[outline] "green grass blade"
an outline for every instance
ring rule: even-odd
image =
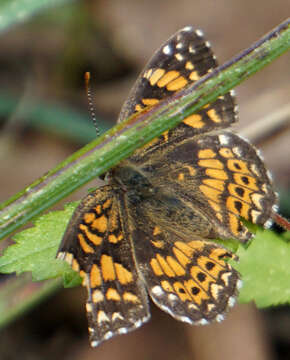
[[[95,139],[95,130],[93,124],[89,120],[88,114],[79,112],[65,106],[33,99],[25,99],[24,104],[21,104],[17,111],[17,118],[20,118],[25,125],[44,130],[42,131],[53,133],[75,142],[84,144]],[[18,100],[14,96],[0,91],[0,119],[4,119],[14,112],[18,104]],[[101,133],[108,129],[104,120],[97,116],[97,122]]]
[[[8,0],[0,3],[0,33],[9,30],[11,27],[23,22],[31,17],[37,13],[50,7],[63,4],[70,0]]]

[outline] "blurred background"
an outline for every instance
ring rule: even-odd
[[[23,22],[13,26],[0,34],[0,201],[5,200],[39,177],[96,136],[89,114],[83,76],[85,71],[91,71],[93,97],[99,126],[102,131],[114,125],[121,106],[140,71],[155,50],[170,36],[179,29],[187,25],[202,29],[211,43],[220,64],[250,45],[289,16],[290,4],[284,0],[255,1],[203,0],[146,0],[79,0],[49,7]],[[261,311],[252,304],[235,306],[223,323],[199,328],[176,322],[151,304],[152,320],[134,333],[114,338],[93,350],[88,346],[87,323],[84,308],[85,290],[80,287],[56,292],[2,329],[0,337],[0,359],[73,359],[139,359],[256,359],[290,359],[290,311],[287,305]],[[274,177],[276,189],[281,193],[281,210],[285,216],[290,215],[290,179],[289,152],[290,130],[290,83],[289,78],[290,56],[286,54],[236,89],[240,111],[240,121],[236,128],[243,129],[251,125],[286,119],[283,130],[257,142]],[[28,296],[43,284],[29,284],[20,292],[18,302]],[[72,195],[70,199],[79,199],[87,193],[87,187]],[[3,277],[0,290],[11,277]],[[27,274],[19,280],[27,282]]]

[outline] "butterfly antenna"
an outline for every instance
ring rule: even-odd
[[[84,78],[85,80],[86,91],[87,95],[89,112],[90,112],[93,123],[95,127],[97,136],[100,134],[100,131],[97,124],[95,108],[92,99],[90,85],[90,72],[85,72]]]
[[[290,231],[290,222],[288,220],[277,213],[274,213],[273,215],[273,219],[275,222],[277,224],[286,230]]]

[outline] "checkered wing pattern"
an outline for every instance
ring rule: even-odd
[[[218,65],[208,42],[204,40],[202,32],[193,28],[188,26],[178,32],[167,41],[161,47],[153,56],[140,75],[127,100],[122,108],[118,122],[133,114],[147,109],[176,92],[195,82]],[[145,148],[150,151],[163,145],[166,146],[171,142],[176,142],[181,139],[186,138],[215,129],[227,127],[236,121],[237,117],[234,99],[231,93],[220,97],[214,102],[206,106],[197,113],[188,117],[180,124],[175,128],[166,132],[158,139],[152,141]],[[135,155],[139,156],[138,150]]]
[[[126,219],[120,217],[120,203],[111,186],[104,186],[84,198],[75,212],[68,227],[59,250],[58,258],[66,260],[80,275],[83,280],[82,284],[87,288],[88,298],[86,305],[91,345],[96,347],[100,342],[118,334],[123,334],[135,329],[148,320],[150,316],[145,288],[141,280],[137,275],[132,249],[123,223]]]
[[[247,241],[252,235],[242,222],[241,218],[256,224],[268,227],[271,223],[270,219],[276,202],[276,195],[272,188],[271,177],[257,151],[254,147],[241,137],[229,131],[220,130],[182,141],[177,144],[171,145],[164,149],[158,148],[148,157],[144,157],[140,162],[138,158],[133,157],[127,161],[129,167],[140,167],[140,171],[146,178],[148,182],[154,184],[154,193],[164,192],[170,196],[176,197],[189,207],[203,214],[211,224],[212,234],[201,234],[201,236],[216,238],[234,238],[242,242]],[[190,224],[186,224],[194,232],[198,232]],[[202,224],[197,224],[199,230]]]
[[[143,220],[149,220],[149,226],[143,227],[143,221],[137,221],[139,225],[133,233],[134,247],[139,268],[145,280],[149,294],[156,305],[176,319],[190,324],[203,325],[215,321],[219,322],[223,320],[225,312],[235,304],[237,292],[241,284],[238,273],[225,261],[229,258],[234,258],[233,254],[225,249],[201,238],[193,234],[189,238],[172,227],[170,229],[150,220],[143,215]]]

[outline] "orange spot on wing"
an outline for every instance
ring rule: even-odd
[[[75,259],[73,259],[72,262],[72,269],[77,272],[79,272],[80,268],[78,261]]]
[[[150,77],[149,80],[151,86],[154,86],[163,75],[165,72],[165,70],[163,69],[156,69]],[[157,85],[159,86],[158,83]]]
[[[207,111],[207,113],[211,120],[216,123],[220,123],[222,121],[221,117],[217,114],[215,109],[211,109]]]
[[[177,247],[173,247],[173,252],[180,264],[182,264],[182,265],[185,269],[186,267],[190,262],[189,256],[188,258],[182,251],[180,251]]]
[[[203,242],[199,240],[192,240],[194,241],[190,241],[188,244],[191,248],[197,251],[203,251],[204,247],[204,242]]]
[[[205,179],[204,178],[203,183],[206,185],[214,188],[220,191],[223,191],[224,189],[224,185],[225,185],[224,181],[219,180],[215,179]]]
[[[198,71],[192,71],[189,76],[189,78],[191,81],[195,81],[199,79],[200,78],[197,72]]]
[[[169,265],[173,270],[177,276],[181,276],[185,275],[185,269],[172,257],[171,256],[167,256],[166,258],[167,262]]]
[[[87,239],[97,246],[98,246],[102,243],[103,239],[103,238],[96,235],[90,232],[88,227],[86,225],[82,224],[80,224],[79,228],[84,232]]]
[[[101,205],[97,205],[95,208],[95,212],[99,215],[102,213],[102,209]]]
[[[137,296],[130,292],[125,292],[123,295],[123,299],[128,302],[135,303],[133,304],[140,303],[140,301]]]
[[[158,255],[157,253],[156,258],[158,261],[163,271],[166,275],[170,277],[174,277],[175,275],[175,274],[164,258],[159,254]]]
[[[163,248],[164,246],[164,242],[162,241],[155,241],[151,240],[151,242],[153,245],[154,246],[157,248]]]
[[[143,110],[144,109],[140,104],[136,104],[135,107],[135,111],[139,112]]]
[[[217,169],[211,169],[207,168],[205,171],[206,175],[208,175],[210,177],[222,180],[227,180],[228,178],[228,176],[225,171]]]
[[[178,180],[180,181],[184,181],[184,174],[183,173],[179,173],[178,176]]]
[[[172,70],[173,71],[169,71],[166,73],[164,75],[157,83],[157,86],[160,87],[160,88],[165,86],[170,82],[175,79],[179,77],[180,73],[178,71]]]
[[[92,228],[97,230],[98,231],[103,233],[107,230],[108,220],[106,216],[104,215],[103,215],[98,218],[97,217],[91,225]]]
[[[98,287],[101,286],[102,282],[100,270],[96,264],[93,264],[90,273],[90,283],[92,288]]]
[[[156,276],[160,276],[164,274],[157,260],[155,258],[150,261],[150,264],[153,271]]]
[[[198,152],[198,157],[201,158],[206,158],[204,159],[212,158],[216,157],[216,153],[213,150],[209,149],[203,149]]]
[[[85,213],[83,217],[84,222],[87,224],[89,224],[95,220],[95,214],[93,213]]]
[[[121,299],[120,295],[119,294],[116,289],[112,288],[109,288],[107,291],[106,296],[107,300],[120,301]]]
[[[112,200],[111,199],[107,199],[103,204],[102,207],[103,205],[103,209],[106,209],[110,207],[112,203]]]
[[[212,168],[219,169],[223,169],[224,167],[223,163],[220,160],[216,159],[203,159],[205,160],[200,160],[198,161],[198,165],[203,166],[201,167]]]
[[[193,70],[194,68],[194,66],[191,61],[187,61],[185,65],[185,68],[188,70]]]
[[[106,255],[102,255],[101,258],[100,262],[101,264],[102,274],[104,281],[112,281],[116,279],[116,275],[115,273],[113,260],[111,256]]]
[[[187,85],[188,81],[187,79],[182,76],[181,76],[176,79],[170,82],[166,87],[168,91],[175,91],[179,90],[183,88]]]
[[[112,234],[111,233],[108,237],[109,242],[112,243],[116,244],[117,243],[122,240],[123,240],[123,236],[121,234],[117,237],[116,235]]]
[[[204,185],[200,185],[199,187],[201,191],[205,196],[206,198],[214,201],[218,203],[220,202],[220,199],[221,191],[214,189],[210,187]]]
[[[229,214],[229,222],[230,228],[232,232],[235,236],[239,236],[239,230],[241,226],[242,225],[240,220],[238,219],[236,215],[232,214]]]
[[[158,99],[150,98],[144,98],[143,97],[142,102],[145,106],[151,106],[156,104],[160,101]]]
[[[115,263],[115,266],[117,277],[120,283],[123,285],[127,284],[133,281],[133,277],[132,273],[128,270],[122,265],[118,263]]]
[[[191,258],[192,255],[194,251],[194,249],[193,249],[185,243],[178,241],[174,243],[175,247],[177,248],[188,257]]]
[[[204,125],[204,121],[203,123],[201,115],[197,114],[193,114],[184,119],[183,122],[184,123],[189,126],[193,128],[198,128],[198,129],[203,127]]]
[[[84,235],[80,233],[77,235],[79,242],[79,243],[83,251],[87,253],[94,253],[95,251],[86,241],[84,236],[82,236]]]
[[[161,281],[161,285],[164,291],[169,292],[174,292],[174,290],[170,283],[168,281],[164,280],[165,281]]]

